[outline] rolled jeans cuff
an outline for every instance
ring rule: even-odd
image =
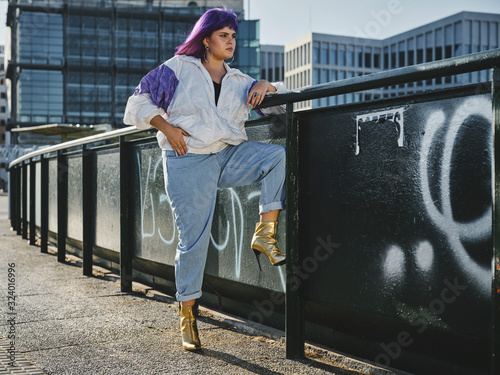
[[[274,202],[263,205],[259,205],[259,214],[261,214],[272,211],[277,210],[281,210],[285,209],[285,203],[284,201],[280,201],[278,202]]]
[[[180,302],[184,302],[199,298],[202,296],[202,292],[201,291],[188,295],[178,295],[180,294],[176,293],[176,300]]]

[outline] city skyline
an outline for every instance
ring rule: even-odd
[[[304,6],[304,0],[244,0],[245,19],[260,19],[260,44],[285,45],[311,32],[329,34],[378,39],[383,39],[429,23],[463,11],[494,13],[500,14],[500,2],[496,0],[480,0],[472,3],[467,0],[445,0],[438,3],[428,0],[356,0],[356,7],[338,7],[339,2],[330,0],[311,0]],[[0,44],[5,44],[7,1],[0,1]]]

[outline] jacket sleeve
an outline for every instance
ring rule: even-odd
[[[280,106],[269,107],[255,110],[258,115],[262,116],[273,115],[277,115],[286,113],[286,105],[278,105]],[[274,95],[284,93],[288,91],[288,90],[283,82],[273,82],[270,84],[276,88],[276,92],[267,93],[266,95]],[[259,81],[254,81],[251,86],[252,87]]]
[[[150,123],[151,119],[158,115],[164,116],[174,95],[177,86],[179,82],[173,70],[165,64],[163,64],[148,73],[140,82],[133,95],[129,97],[125,110],[123,122],[128,125],[134,125],[138,128],[147,129],[151,127]]]

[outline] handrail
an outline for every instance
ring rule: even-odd
[[[280,105],[353,92],[361,91],[431,78],[438,76],[451,75],[481,70],[489,68],[496,64],[500,64],[500,49],[488,51],[462,56],[385,71],[378,72],[362,76],[310,86],[303,89],[277,95],[268,96],[257,109]],[[43,154],[99,141],[103,141],[122,136],[143,132],[145,129],[138,129],[133,126],[128,127],[55,145],[29,153],[11,162],[9,168],[26,160]]]
[[[114,130],[74,140],[61,143],[53,146],[42,148],[24,155],[14,160],[9,164],[9,168],[11,168],[15,165],[20,163],[28,159],[45,154],[74,147],[96,142],[104,141],[122,136],[125,136],[147,131],[147,129],[138,129],[134,126],[130,126],[123,128]]]
[[[490,68],[495,64],[500,64],[500,49],[493,50],[426,63],[385,71],[378,72],[366,75],[316,85],[292,92],[269,96],[257,109],[273,106],[331,96],[389,86],[432,78],[439,76],[452,75],[476,71]]]

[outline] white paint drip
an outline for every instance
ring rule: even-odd
[[[360,152],[359,139],[359,135],[361,128],[361,123],[374,121],[372,122],[390,121],[396,124],[398,133],[398,146],[403,148],[404,138],[404,108],[398,108],[392,110],[377,112],[366,114],[356,116],[356,134],[355,155],[358,155]]]

